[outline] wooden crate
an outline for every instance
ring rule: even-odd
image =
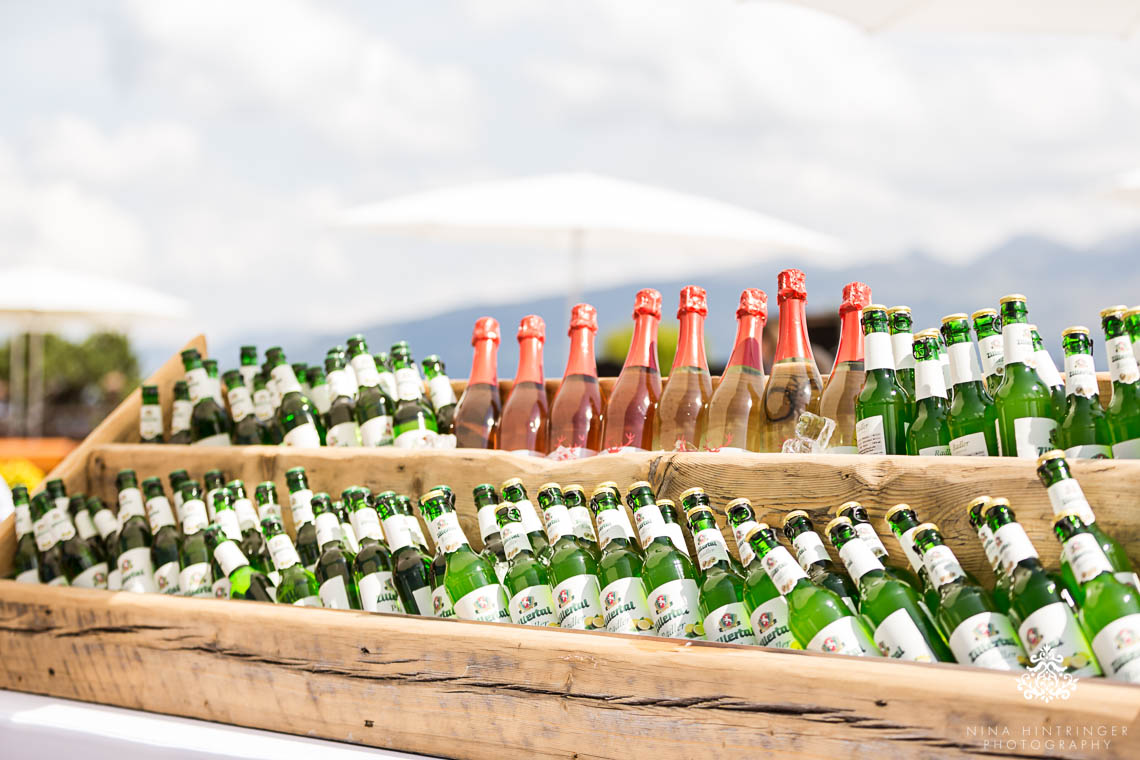
[[[1140,755],[1140,688],[1085,678],[1068,700],[1027,702],[1018,689],[1019,676],[950,665],[924,665],[607,634],[218,601],[39,587],[0,581],[0,687],[447,757],[688,757],[764,751],[810,756],[956,757],[977,754],[1132,758]],[[674,497],[691,485],[704,485],[723,521],[723,506],[732,496],[750,496],[762,517],[807,507],[821,528],[831,507],[850,498],[868,504],[877,528],[885,508],[901,500],[913,504],[922,518],[938,521],[966,567],[988,578],[989,570],[961,506],[979,492],[1007,496],[1047,562],[1056,565],[1057,549],[1048,527],[1051,510],[1030,461],[998,459],[642,453],[560,462],[519,458],[499,452],[303,451],[259,446],[218,449],[137,444],[138,394],[133,395],[52,474],[64,478],[69,489],[114,498],[113,474],[128,465],[147,477],[185,466],[193,478],[216,466],[250,484],[273,479],[284,490],[284,470],[304,464],[314,489],[336,491],[353,483],[417,494],[442,481],[457,489],[462,526],[478,546],[470,487],[519,475],[532,493],[546,480],[592,486],[603,480],[649,479],[661,494]],[[1076,462],[1073,467],[1103,525],[1136,556],[1140,537],[1132,516],[1140,486],[1140,462]],[[13,520],[0,525],[0,575],[10,567],[15,542]],[[176,356],[151,379],[164,388],[182,371]]]

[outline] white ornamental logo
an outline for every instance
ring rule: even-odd
[[[1064,656],[1050,645],[1046,643],[1034,658],[1034,665],[1025,673],[1020,676],[1017,686],[1027,701],[1035,699],[1047,703],[1057,699],[1066,700],[1071,697],[1079,679],[1064,671]]]

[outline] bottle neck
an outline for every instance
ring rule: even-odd
[[[808,339],[805,312],[805,301],[798,298],[788,298],[780,305],[779,324],[779,334],[775,362],[791,359],[809,359],[813,357]]]
[[[677,351],[674,358],[673,369],[684,367],[697,367],[708,373],[707,359],[705,354],[703,336],[704,316],[696,312],[685,312],[680,319],[680,327]]]
[[[568,377],[572,375],[584,375],[597,378],[597,372],[595,354],[595,333],[590,329],[583,327],[572,330],[570,336],[570,350],[564,377]]]
[[[486,339],[477,341],[474,347],[474,355],[471,373],[467,385],[485,384],[498,385],[497,370],[497,357],[498,347],[494,340]]]
[[[841,334],[833,371],[842,363],[864,361],[863,341],[860,324],[860,312],[856,309],[851,309],[843,313],[841,320]]]
[[[517,373],[514,380],[515,386],[525,382],[544,384],[543,365],[543,342],[537,338],[522,338],[519,343],[520,359]]]
[[[738,318],[737,328],[733,351],[728,362],[729,367],[738,366],[763,371],[762,344],[762,338],[765,322],[759,315],[752,315],[746,314]]]
[[[659,319],[651,314],[641,314],[635,318],[633,335],[628,355],[623,368],[637,366],[657,370],[657,335]]]

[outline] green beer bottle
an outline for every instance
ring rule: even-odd
[[[1107,420],[1112,442],[1113,457],[1117,459],[1140,459],[1140,370],[1125,329],[1123,316],[1125,306],[1113,306],[1100,312],[1113,389],[1111,400],[1107,409]]]
[[[259,521],[272,514],[280,518],[282,517],[282,511],[277,497],[276,484],[272,481],[265,481],[257,485],[255,492],[255,496]]]
[[[239,544],[243,554],[253,569],[266,575],[272,584],[276,585],[280,578],[275,569],[264,538],[256,527],[249,528],[243,527],[242,519],[235,507],[235,492],[230,488],[225,486],[216,491],[214,497],[214,522],[222,525],[228,535]]]
[[[477,519],[483,544],[480,556],[493,566],[496,576],[501,584],[508,566],[495,514],[500,503],[497,491],[493,485],[485,483],[476,486],[473,490],[473,497],[477,512]]]
[[[906,556],[920,584],[918,588],[927,607],[932,612],[937,609],[939,596],[937,590],[930,581],[926,568],[914,542],[914,536],[917,528],[920,524],[914,511],[908,504],[898,504],[888,510],[884,518],[885,523],[895,536],[898,544]]]
[[[776,544],[775,535],[766,523],[758,523],[745,536],[743,540],[757,559],[745,579],[744,596],[745,607],[749,615],[749,621],[758,645],[776,648],[803,649],[790,630],[787,602],[776,588],[755,551],[752,543],[766,541],[771,544]]]
[[[850,575],[858,584],[858,612],[874,631],[873,638],[883,656],[912,662],[953,662],[954,658],[919,594],[911,585],[890,576],[868,546],[857,536],[850,518],[838,516],[829,523],[826,530]]]
[[[523,625],[558,627],[551,586],[545,565],[535,558],[518,508],[508,502],[500,504],[496,511],[496,518],[508,560],[508,569],[502,584],[510,596],[508,609],[512,623]]]
[[[447,494],[437,489],[422,495],[420,500],[421,510],[431,532],[435,544],[444,557],[443,586],[455,616],[465,620],[475,620],[487,622],[510,622],[511,618],[506,593],[499,583],[491,565],[471,549]],[[438,617],[444,612],[433,594],[433,606]]]
[[[121,574],[118,565],[119,544],[118,539],[119,524],[116,515],[97,497],[91,497],[87,499],[86,508],[101,538],[105,551],[105,556],[109,569],[107,576],[107,589],[113,591],[117,591],[122,589]]]
[[[206,506],[202,498],[200,486],[187,478],[181,485],[181,505],[180,510],[183,538],[179,554],[179,568],[178,585],[183,596],[202,598],[211,598],[215,595],[213,589],[212,556],[206,541],[205,529],[208,525]]]
[[[1017,630],[1031,664],[1038,665],[1045,659],[1051,660],[1066,672],[1082,677],[1102,675],[1101,670],[1071,607],[1068,593],[1057,579],[1044,569],[1028,536],[1018,522],[1006,499],[998,498],[991,503],[986,512],[986,519],[999,552],[1004,575],[1009,579],[1009,615]]]
[[[914,540],[932,584],[938,590],[939,598],[935,616],[941,629],[949,633],[948,642],[956,660],[961,664],[998,670],[1021,670],[1029,663],[1008,617],[997,611],[988,592],[975,582],[969,580],[951,549],[944,545],[939,529],[932,523],[923,523],[914,530]],[[1010,367],[1007,363],[1005,375],[1008,379]]]
[[[324,412],[327,430],[326,435],[326,445],[334,447],[357,447],[361,445],[360,429],[356,420],[355,401],[356,388],[347,370],[344,356],[334,352],[325,358],[325,368],[327,375],[326,391],[322,392],[329,398],[328,409]]]
[[[787,604],[787,624],[799,647],[810,651],[857,656],[881,656],[871,631],[864,620],[851,611],[838,595],[826,587],[812,583],[788,550],[779,544],[772,530],[762,523],[753,530],[747,539],[761,561],[763,570]],[[759,608],[750,603],[754,608],[752,615],[755,620]],[[751,582],[759,571],[750,574]]]
[[[608,484],[602,484],[591,495],[591,508],[594,513],[602,553],[598,565],[598,578],[602,587],[600,593],[605,627],[609,632],[652,635],[653,624],[647,604],[645,585],[641,577],[642,559],[635,547],[632,530],[616,490]]]
[[[1119,580],[1140,590],[1140,581],[1134,571],[1132,563],[1119,543],[1100,528],[1092,509],[1079,484],[1071,473],[1063,451],[1055,450],[1041,455],[1037,462],[1037,472],[1039,480],[1045,487],[1055,516],[1068,512],[1078,512],[1087,533],[1095,537]],[[1084,605],[1083,591],[1063,553],[1062,552],[1061,573],[1065,585],[1078,605]]]
[[[427,381],[431,403],[435,412],[438,429],[441,435],[451,434],[455,408],[457,401],[450,380],[446,374],[444,362],[438,355],[431,355],[423,359],[421,363]]]
[[[1139,363],[1140,361],[1140,306],[1129,308],[1123,312],[1125,327],[1130,339],[1134,356]]]
[[[276,603],[276,591],[267,576],[251,567],[248,561],[243,555],[237,541],[219,524],[215,523],[208,526],[204,531],[207,545],[218,566],[220,573],[228,579],[229,591],[229,598],[270,603]],[[215,589],[219,588],[215,582]]]
[[[441,550],[437,545],[430,569],[430,577],[432,593],[432,604],[431,613],[434,617],[443,618],[455,617],[455,613],[447,593],[444,583],[446,568],[446,560]]]
[[[311,504],[315,517],[316,538],[321,551],[314,573],[319,584],[319,595],[324,607],[334,609],[361,609],[358,587],[352,573],[354,557],[345,550],[339,521],[332,507],[331,499],[327,493],[313,493]]]
[[[303,567],[296,549],[277,516],[269,514],[262,522],[262,531],[266,537],[274,567],[282,580],[276,586],[276,599],[278,603],[300,606],[323,607],[319,591],[319,584],[314,574]]]
[[[851,522],[856,535],[868,546],[874,556],[884,567],[885,572],[890,576],[908,584],[921,593],[922,585],[917,576],[912,570],[895,562],[890,557],[888,552],[871,523],[865,508],[860,502],[850,501],[839,505],[834,510],[834,517],[847,517]]]
[[[739,570],[733,566],[724,537],[717,525],[707,497],[703,490],[690,489],[681,496],[682,505],[686,508],[686,517],[697,548],[698,559],[702,572],[702,581],[699,588],[700,611],[703,621],[696,624],[697,632],[709,641],[742,645],[756,645],[757,641],[750,626],[748,612],[743,600],[744,581]],[[659,616],[658,597],[652,596],[649,601]]]
[[[913,322],[911,310],[908,306],[895,306],[887,310],[894,368],[899,383],[906,392],[908,399],[912,405],[915,395],[915,383],[916,367],[912,352],[913,337],[912,326]]]
[[[980,541],[987,559],[994,573],[995,581],[992,593],[996,609],[1004,614],[1009,613],[1010,599],[1010,579],[1003,570],[999,551],[992,530],[986,520],[987,509],[995,502],[990,496],[984,495],[975,498],[966,504],[967,517],[970,524],[975,530]]]
[[[900,383],[895,368],[895,357],[892,347],[892,335],[889,331],[887,310],[881,305],[871,305],[863,308],[861,321],[864,335],[864,383],[856,400],[856,442],[860,454],[906,454],[906,431],[911,419],[911,396]],[[905,336],[910,339],[909,323]]]
[[[181,539],[171,505],[165,495],[161,480],[155,476],[143,480],[142,487],[149,525],[152,533],[151,557],[154,568],[154,581],[159,593],[174,595],[181,595],[181,590],[179,584]]]
[[[69,502],[65,486],[61,479],[56,478],[45,481],[44,485],[46,493],[49,499],[54,506],[60,509],[65,517],[67,517]]]
[[[254,377],[258,374],[259,370],[257,359],[257,349],[255,345],[242,345],[239,350],[239,372],[246,388],[252,393]]]
[[[228,415],[214,397],[212,381],[209,376],[197,349],[187,349],[181,353],[190,399],[193,406],[190,421],[190,443],[197,445],[230,445],[231,422]]]
[[[1013,294],[1001,298],[1001,312],[1004,361],[1003,381],[995,393],[995,403],[1000,454],[1009,457],[1034,458],[1053,448],[1052,439],[1057,424],[1050,389],[1042,382],[1033,364],[1033,345],[1025,296]]]
[[[802,510],[794,510],[785,515],[782,526],[785,535],[791,544],[797,560],[811,581],[836,593],[853,612],[857,612],[855,601],[859,592],[849,576],[832,561],[821,538],[815,531],[808,514]]]
[[[273,563],[266,537],[262,533],[260,519],[252,501],[248,498],[243,481],[238,478],[225,484],[233,498],[232,507],[237,519],[242,537],[240,544],[243,552],[253,567],[267,574],[275,585],[279,585],[280,577]]]
[[[423,380],[412,357],[407,343],[401,342],[391,346],[391,359],[397,385],[397,394],[393,416],[393,444],[398,447],[412,449],[435,448],[438,437],[438,426],[434,411],[423,395]]]
[[[1133,683],[1140,683],[1140,600],[1133,585],[1121,582],[1101,548],[1100,541],[1087,531],[1078,512],[1064,512],[1056,517],[1054,529],[1063,546],[1063,554],[1067,565],[1072,568],[1085,600],[1077,614],[1081,625],[1091,638],[1091,645],[1097,661],[1108,678]]]
[[[106,553],[97,529],[86,507],[87,496],[81,493],[71,496],[68,503],[68,513],[78,535],[86,544],[96,558],[97,562],[106,562]]]
[[[15,484],[11,489],[15,514],[15,530],[17,538],[17,546],[13,561],[14,578],[17,582],[38,584],[40,581],[38,569],[38,549],[35,537],[27,488],[21,484]]]
[[[735,498],[726,505],[725,509],[729,524],[732,529],[738,555],[746,578],[759,564],[755,554],[746,540],[746,536],[759,525],[751,502],[745,498]]]
[[[70,524],[44,491],[31,498],[30,511],[37,548],[37,560],[39,583],[64,586],[69,585],[63,565],[62,542],[59,537],[72,531]]]
[[[915,408],[914,422],[909,428],[906,435],[907,453],[913,456],[949,456],[951,452],[949,445],[951,437],[948,422],[949,404],[939,357],[939,340],[937,330],[923,330],[914,336],[913,357],[916,363]]]
[[[147,519],[144,500],[138,485],[137,476],[134,470],[124,469],[115,476],[118,493],[119,544],[118,563],[123,591],[152,593],[157,591],[154,579],[154,569],[151,553],[152,535]]]
[[[262,443],[262,431],[254,410],[251,393],[245,386],[240,373],[236,370],[230,369],[223,374],[223,379],[229,404],[233,426],[231,441],[234,445],[256,445]]]
[[[331,403],[330,390],[324,366],[320,364],[316,364],[307,368],[305,374],[305,378],[302,384],[306,396],[312,401],[325,425],[326,431],[326,446],[329,427],[327,417]]]
[[[1070,326],[1061,333],[1065,357],[1065,383],[1067,395],[1067,406],[1057,434],[1058,443],[1069,458],[1112,459],[1111,438],[1107,418],[1099,398],[1099,390],[1093,357],[1092,342],[1088,329],[1081,326]]]
[[[203,366],[206,370],[209,381],[210,392],[219,408],[225,409],[225,404],[221,388],[221,384],[217,360],[212,358],[204,358],[202,361]]]
[[[600,558],[600,550],[598,544],[596,532],[583,486],[579,484],[569,484],[562,489],[563,498],[573,525],[573,529],[580,545],[584,548],[594,557],[595,561]]]
[[[294,373],[297,378],[302,390],[302,394],[311,399],[310,393],[311,387],[308,382],[308,364],[305,362],[292,362],[292,366]]]
[[[141,443],[163,443],[163,420],[162,409],[160,404],[158,387],[154,385],[142,385],[141,390],[141,400],[139,430]]]
[[[258,372],[253,381],[254,385],[252,395],[255,413],[261,427],[262,443],[266,445],[279,445],[283,440],[283,433],[277,420],[273,397],[267,385],[267,375],[263,372]]]
[[[410,531],[415,545],[427,555],[429,551],[428,543],[418,520],[415,515],[410,498],[403,494],[396,494],[394,503],[396,511],[403,515]],[[454,509],[455,497],[448,486],[438,486],[439,490],[444,490],[448,497],[450,503]]]
[[[551,549],[534,506],[529,500],[521,479],[513,478],[504,482],[500,488],[502,501],[510,503],[518,508],[530,542],[536,558],[545,565],[549,565]]]
[[[957,313],[943,317],[941,330],[949,359],[953,397],[950,403],[947,419],[950,433],[950,454],[956,456],[997,456],[996,413],[992,399],[986,387],[970,335],[970,322],[965,314]]]
[[[220,469],[212,469],[204,472],[204,485],[206,496],[205,500],[207,507],[207,513],[212,523],[214,521],[215,511],[214,501],[218,493],[225,487],[226,479],[224,472]]]
[[[978,343],[983,375],[987,391],[992,397],[1000,386],[1004,375],[1004,366],[1005,362],[1003,337],[1001,327],[1001,318],[997,310],[992,308],[984,308],[972,313],[971,319]]]
[[[679,512],[673,500],[662,498],[658,498],[657,503],[660,510],[665,524],[664,528],[672,543],[677,550],[691,559],[691,555],[679,519]]]
[[[949,400],[952,404],[954,393],[953,384],[953,380],[950,369],[950,363],[947,344],[944,337],[936,327],[930,330],[934,332],[938,345],[938,353],[943,375],[943,385],[947,389]]]
[[[369,593],[378,595],[377,607],[384,603],[390,604],[387,585],[393,587],[396,596],[394,608],[376,611],[402,611],[408,614],[432,615],[432,594],[430,574],[431,559],[416,544],[405,517],[397,511],[395,501],[377,498],[376,509],[382,521],[390,555],[390,577],[386,578],[377,570],[368,580]],[[373,551],[380,556],[383,545],[370,516],[366,517],[369,508],[363,500],[357,502],[355,516],[369,532],[368,541],[375,544]]]
[[[677,550],[665,529],[665,524],[649,483],[644,481],[632,483],[627,490],[627,502],[633,513],[641,543],[645,548],[645,558],[641,571],[642,584],[648,591],[647,600],[656,635],[663,637],[697,639],[701,638],[700,628],[702,619],[700,601],[699,575],[688,555]]]
[[[393,400],[380,386],[380,377],[374,357],[368,353],[367,345],[363,336],[355,335],[348,339],[348,354],[359,388],[355,404],[355,413],[361,436],[362,444],[365,448],[392,445],[392,430]]]
[[[1044,347],[1044,343],[1035,325],[1029,324],[1033,347],[1033,365],[1042,381],[1050,391],[1053,406],[1054,418],[1060,421],[1064,418],[1066,406],[1064,381],[1060,374],[1052,357]]]
[[[294,529],[297,537],[295,546],[306,568],[314,573],[321,554],[322,548],[317,536],[314,511],[312,503],[313,492],[309,487],[306,474],[303,467],[295,467],[286,471],[286,480],[290,494],[290,502]]]
[[[272,347],[267,352],[267,358],[272,367],[271,371],[275,386],[281,398],[275,417],[283,435],[283,445],[301,448],[315,448],[324,444],[326,432],[318,411],[315,406],[303,393],[302,388],[293,368],[287,361],[283,350],[279,347]]]
[[[559,627],[593,631],[602,628],[604,623],[600,599],[600,585],[597,575],[597,561],[574,532],[574,523],[564,502],[563,492],[557,483],[547,483],[540,488],[537,497],[551,549],[551,557],[548,571]]]
[[[332,502],[332,509],[338,520],[345,549],[354,557],[360,550],[360,545],[353,525],[350,516],[349,500],[356,491],[362,492],[365,500],[369,500],[371,495],[367,488],[353,486],[342,491],[342,499]]]
[[[101,552],[94,551],[87,541],[78,533],[68,517],[67,508],[61,509],[57,504],[48,510],[49,514],[46,518],[47,525],[54,527],[54,532],[62,561],[62,568],[70,586],[85,588],[107,589],[108,566]],[[33,521],[33,535],[37,532]]]
[[[387,394],[390,399],[395,399],[398,394],[398,384],[393,369],[391,358],[388,353],[381,351],[373,356],[375,365],[379,375],[379,386],[383,392]]]
[[[178,469],[170,472],[168,478],[171,488],[173,506],[177,517],[181,522],[182,496],[181,491],[182,487],[185,483],[190,481],[189,475],[185,469]]]
[[[173,390],[174,396],[171,415],[171,433],[168,444],[191,444],[191,424],[194,405],[190,399],[188,383],[184,380],[179,380],[175,382]]]

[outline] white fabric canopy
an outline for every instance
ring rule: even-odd
[[[834,14],[850,21],[871,32],[896,29],[966,32],[998,32],[1093,35],[1123,38],[1132,36],[1140,25],[1140,5],[1134,0],[777,0]]]
[[[1140,169],[1134,169],[1119,176],[1111,190],[1111,195],[1118,199],[1135,205],[1140,203]]]

